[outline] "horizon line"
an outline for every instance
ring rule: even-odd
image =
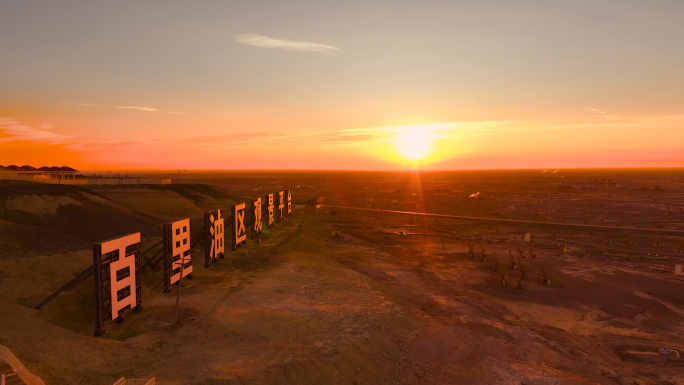
[[[272,169],[187,169],[182,171],[189,172],[280,172],[284,171],[291,172],[393,172],[403,173],[408,172],[456,172],[479,171],[541,171],[545,170],[562,171],[599,170],[684,170],[684,166],[658,167],[642,166],[637,167],[591,167],[569,168],[557,168],[553,167],[541,168],[493,168],[471,169],[432,169],[398,170],[376,169]],[[144,171],[151,172],[170,172],[177,173],[179,169],[166,169],[162,168],[156,169],[138,169],[114,168],[109,170],[99,169],[87,169],[79,170],[78,173],[91,172],[119,172],[123,171],[134,172],[140,172]]]

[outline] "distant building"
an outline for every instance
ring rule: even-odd
[[[684,275],[684,264],[675,264],[675,268],[674,273],[677,275]]]
[[[23,166],[9,165],[11,166],[0,166],[0,179],[10,179],[34,181],[38,181],[52,183],[59,183],[73,181],[70,183],[75,183],[75,177],[77,172],[79,171],[67,166],[58,167],[56,166],[51,167],[43,166],[45,167],[36,168],[27,165]]]
[[[530,242],[531,240],[531,233],[528,232],[524,233],[519,233],[517,232],[510,235],[510,239],[516,241],[521,241]]]

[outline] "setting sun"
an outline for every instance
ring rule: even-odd
[[[411,127],[397,134],[397,147],[398,151],[405,159],[415,161],[421,160],[431,153],[432,142],[431,134],[426,130],[419,127]]]

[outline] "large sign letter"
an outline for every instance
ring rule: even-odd
[[[285,209],[284,200],[284,193],[285,192],[281,191],[277,193],[277,216],[276,221],[279,222],[284,218],[284,207]]]
[[[205,212],[204,216],[205,220],[205,267],[210,267],[211,263],[216,263],[219,258],[224,258],[224,224],[223,209],[218,209],[211,212]]]
[[[247,234],[246,236],[245,216],[246,212],[245,207],[246,207],[245,202],[237,205],[232,205],[233,227],[233,250],[236,250],[238,245],[239,245],[246,241]]]
[[[253,220],[252,226],[251,237],[254,238],[259,235],[262,231],[262,209],[261,198],[257,198],[251,201],[252,206],[252,210]]]
[[[142,308],[142,301],[140,267],[140,233],[136,233],[95,244],[93,250],[93,268],[95,279],[96,305],[96,324],[95,335],[100,336],[105,333],[104,326],[107,321],[123,317],[128,310],[133,309],[139,312]]]
[[[266,195],[265,200],[267,202],[268,220],[267,222],[269,227],[273,226],[274,224],[274,194],[270,194]]]
[[[292,199],[291,190],[287,189],[289,190],[286,190],[286,216],[290,216],[292,213]]]
[[[190,219],[186,218],[175,222],[164,224],[164,239],[165,269],[164,273],[165,279],[165,292],[169,292],[171,285],[179,281],[182,273],[182,277],[192,278],[193,269],[191,251],[191,238]]]

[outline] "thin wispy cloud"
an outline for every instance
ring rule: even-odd
[[[4,137],[0,137],[0,142],[27,141],[37,143],[47,143],[52,145],[56,145],[81,152],[92,152],[107,147],[116,146],[128,143],[153,143],[153,141],[139,140],[134,141],[128,140],[89,139],[60,134],[54,131],[54,127],[48,123],[43,123],[36,127],[32,127],[25,124],[12,118],[4,117],[0,117],[0,135],[8,135]]]
[[[141,106],[104,106],[107,107],[114,107],[120,109],[129,109],[148,112],[163,112],[169,114],[183,114],[183,112],[177,111],[163,111],[156,108]],[[98,104],[92,103],[73,103],[73,105],[89,107],[94,106],[99,106]],[[60,103],[67,104],[72,104],[67,101],[63,101]]]
[[[584,108],[587,109],[587,110],[601,114],[605,114],[607,113],[596,109],[595,109],[587,107]]]
[[[157,109],[149,107],[135,106],[117,106],[117,108],[124,109],[130,109],[143,111],[150,112],[155,112],[160,111]]]
[[[0,138],[0,142],[6,142],[22,140],[37,142],[45,142],[55,144],[63,144],[68,142],[73,137],[60,134],[50,130],[54,128],[45,122],[36,128],[25,125],[18,121],[11,118],[0,118],[0,131],[9,136]]]
[[[334,46],[306,41],[297,41],[274,38],[256,34],[243,34],[235,37],[235,41],[240,44],[248,45],[260,48],[265,48],[269,49],[273,48],[299,52],[316,52],[330,55],[334,55],[341,49]]]

